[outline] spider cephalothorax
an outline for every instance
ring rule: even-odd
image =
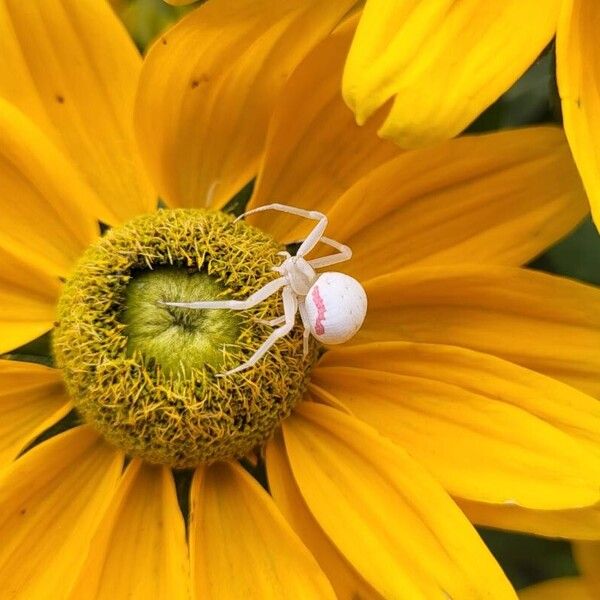
[[[304,329],[304,352],[308,352],[308,339],[311,334],[318,340],[327,344],[343,343],[355,335],[360,328],[366,315],[367,303],[366,293],[360,283],[350,276],[335,272],[317,273],[316,269],[330,266],[350,259],[352,255],[350,248],[323,235],[328,222],[324,213],[296,208],[281,204],[271,204],[251,210],[240,217],[267,210],[276,210],[315,220],[317,224],[299,247],[294,257],[287,252],[280,252],[285,260],[273,269],[281,275],[244,300],[226,300],[187,302],[166,302],[167,305],[185,308],[246,310],[255,306],[282,288],[284,314],[268,323],[277,327],[248,361],[222,375],[228,375],[251,367],[265,354],[278,339],[288,334],[294,328],[296,313],[300,313]],[[309,260],[304,258],[320,241],[338,251],[334,254]]]

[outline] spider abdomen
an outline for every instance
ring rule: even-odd
[[[310,325],[311,332],[314,337],[325,344],[340,344],[350,339],[358,332],[365,318],[367,307],[367,296],[361,284],[353,278],[342,273],[334,272],[328,272],[320,275],[309,291],[305,299],[305,305]]]

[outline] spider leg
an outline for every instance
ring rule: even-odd
[[[265,341],[248,361],[239,366],[224,373],[217,375],[219,377],[230,375],[247,369],[253,366],[263,357],[279,338],[283,337],[289,333],[293,328],[295,324],[295,317],[298,307],[298,301],[291,287],[285,287],[282,294],[284,306],[285,325],[273,331]]]
[[[352,259],[352,250],[347,246],[329,238],[322,236],[320,241],[325,244],[330,246],[338,250],[338,252],[334,254],[310,260],[307,261],[310,266],[316,269],[319,268],[326,267]]]
[[[185,302],[159,302],[159,304],[184,308],[201,309],[218,309],[245,310],[257,305],[276,292],[281,288],[287,284],[287,278],[280,277],[268,283],[256,292],[244,300],[230,300],[200,301],[187,303]]]
[[[280,325],[282,325],[285,321],[285,315],[281,316],[271,320],[258,320],[259,323],[269,326],[274,327]]]
[[[310,252],[314,248],[321,238],[327,226],[328,221],[326,215],[318,211],[311,211],[278,203],[274,203],[268,205],[260,206],[245,213],[236,219],[236,221],[245,216],[268,210],[274,210],[306,218],[318,221],[317,225],[313,229],[302,243],[298,249],[296,256],[302,257]]]
[[[304,329],[303,334],[303,355],[305,356],[308,354],[309,348],[308,344],[311,333],[308,314],[305,306],[303,302],[300,302],[298,307]]]

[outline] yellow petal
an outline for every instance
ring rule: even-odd
[[[556,49],[557,57],[557,76],[562,105],[562,111],[565,130],[591,204],[593,217],[598,225],[600,221],[600,150],[597,143],[600,136],[600,54],[597,42],[597,32],[600,28],[600,4],[594,0],[564,0],[557,35]]]
[[[187,600],[189,596],[189,568],[184,523],[178,504],[172,473],[169,468],[147,465],[135,459],[128,467],[120,482],[118,490],[92,542],[92,548],[71,595],[73,600],[81,598],[108,599],[159,599]]]
[[[0,329],[2,333],[0,340],[0,354],[10,351],[40,336],[52,328],[55,317],[55,305],[58,298],[60,287],[59,280],[55,277],[41,269],[25,262],[12,255],[0,242]]]
[[[29,363],[5,360],[0,360],[0,470],[43,431],[61,419],[71,408],[69,397],[64,389],[59,371],[40,365]]]
[[[338,366],[315,369],[312,379],[316,385],[325,389],[350,409],[352,413],[404,448],[428,468],[451,495],[483,502],[517,505],[545,510],[579,508],[600,502],[600,453],[595,455],[564,433],[526,411],[503,400],[501,388],[496,391],[488,390],[487,394],[477,393],[434,377],[406,375],[354,367]]]
[[[95,204],[96,198],[62,154],[38,128],[18,110],[0,99],[0,246],[8,249],[22,261],[54,277],[65,276],[83,250],[97,235],[97,226],[95,220],[89,213],[89,207]]]
[[[211,0],[183,19],[155,43],[145,61],[138,98],[136,123],[139,142],[144,158],[161,194],[172,206],[221,206],[256,174],[264,145],[267,125],[279,93],[292,70],[318,41],[327,35],[356,0],[284,0],[274,3],[270,0]]]
[[[460,346],[495,355],[565,382],[596,397],[600,397],[600,290],[562,278],[530,270],[506,267],[457,266],[441,268],[426,268],[401,271],[372,280],[365,285],[369,301],[369,309],[364,325],[350,343],[404,340]]]
[[[354,257],[341,268],[359,279],[367,279],[409,265],[443,265],[463,262],[519,265],[530,260],[566,234],[584,217],[589,208],[563,132],[553,127],[536,127],[457,139],[422,150],[402,154],[364,177],[338,200],[329,212],[330,224],[327,235],[350,245]]]
[[[483,4],[478,0],[368,0],[349,55],[344,76],[344,97],[361,124],[379,107],[391,97],[395,98],[392,110],[380,133],[404,147],[415,147],[455,136],[516,81],[549,42],[555,32],[561,0],[508,0]]]
[[[5,597],[26,600],[34,598],[58,598],[63,596],[73,583],[84,560],[94,533],[104,512],[111,500],[122,468],[122,456],[110,448],[87,427],[79,427],[57,436],[34,448],[3,472],[0,481],[0,585]]]
[[[375,119],[363,128],[357,126],[352,115],[343,102],[340,92],[342,67],[357,20],[352,19],[332,35],[316,46],[295,71],[281,93],[269,125],[265,156],[249,208],[283,200],[286,204],[311,210],[326,211],[355,182],[381,164],[399,153],[398,147],[377,137],[375,132],[380,120]],[[251,217],[251,222],[280,240],[288,242],[300,239],[306,231],[306,221],[273,212],[265,212]]]
[[[287,457],[282,435],[279,430],[266,447],[266,462],[270,491],[279,509],[297,534],[309,549],[329,579],[339,599],[359,599],[363,600],[380,598],[373,588],[367,584],[326,535],[310,512],[293,477]]]
[[[439,485],[405,452],[356,419],[327,406],[304,402],[296,409],[296,413],[283,423],[285,445],[295,480],[308,507],[323,530],[359,573],[385,598],[478,598],[483,597],[514,598],[514,594],[500,569],[468,522]]]
[[[337,368],[355,368],[386,372],[445,383],[477,395],[502,402],[523,410],[562,431],[600,457],[600,404],[596,399],[554,379],[490,355],[454,346],[399,342],[382,342],[348,347],[340,347],[325,354],[314,374],[317,381],[322,369]]]
[[[593,596],[589,595],[581,578],[575,577],[566,577],[549,580],[532,586],[519,591],[519,600],[593,600]]]
[[[156,199],[145,175],[136,148],[133,132],[133,103],[141,66],[141,58],[121,23],[106,2],[94,0],[46,0],[33,4],[16,0],[1,0],[0,5],[0,45],[3,67],[0,77],[0,95],[21,109],[43,129],[81,171],[102,202],[94,207],[96,215],[109,223],[155,208]]]
[[[592,542],[579,542],[573,545],[574,556],[578,567],[583,576],[588,591],[591,597],[600,597],[600,542],[596,541]]]
[[[277,509],[271,498],[250,475],[235,463],[219,463],[204,469],[198,469],[192,483],[191,498],[190,550],[192,569],[192,581],[195,597],[217,599],[248,598],[274,599],[278,598],[317,599],[335,597],[329,583],[315,561]]]
[[[512,530],[541,536],[579,540],[596,540],[600,538],[600,505],[576,510],[543,511],[527,509],[521,507],[496,505],[473,502],[458,498],[454,499],[472,522],[478,525],[502,529]]]

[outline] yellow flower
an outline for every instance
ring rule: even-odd
[[[566,133],[589,198],[596,223],[600,222],[600,154],[596,145],[600,134],[600,60],[597,49],[597,32],[600,28],[600,4],[595,0],[504,0],[500,2],[481,2],[477,0],[410,0],[406,1],[368,0],[348,58],[344,79],[344,95],[361,124],[382,105],[393,98],[392,105],[379,133],[407,148],[417,147],[457,135],[519,78],[556,34],[557,75]]]
[[[600,494],[599,439],[600,293],[591,287],[519,267],[568,232],[587,213],[584,197],[561,130],[537,128],[448,141],[433,148],[407,153],[373,135],[376,124],[356,128],[339,94],[342,67],[353,32],[351,23],[327,38],[353,2],[287,0],[280,2],[210,0],[160,38],[143,63],[113,13],[100,0],[41,0],[35,6],[17,1],[0,3],[4,67],[0,75],[0,321],[0,352],[9,352],[53,328],[58,369],[7,359],[0,360],[0,591],[8,598],[216,598],[445,598],[513,598],[515,594],[469,521],[580,539],[598,538],[600,526],[593,518]],[[262,215],[235,225],[217,209],[256,176],[251,207],[279,201],[328,213],[328,235],[351,245],[355,255],[344,270],[365,284],[370,308],[364,327],[348,345],[302,358],[300,330],[279,343],[256,369],[219,380],[189,358],[196,351],[214,361],[215,349],[168,342],[155,355],[140,353],[159,341],[139,319],[139,298],[156,283],[185,297],[218,288],[239,295],[266,279],[277,243],[296,241],[304,230],[287,216]],[[249,350],[266,326],[249,327],[252,316],[220,317],[208,337],[240,331],[239,345]],[[246,451],[254,436],[263,438],[269,493],[260,485],[262,458]],[[205,325],[187,316],[160,313],[192,337]],[[213,458],[180,475],[180,503],[172,469],[202,454]],[[164,349],[179,353],[182,373],[176,371]],[[82,425],[71,410],[75,404],[88,422]],[[113,228],[99,237],[99,220]],[[158,197],[171,208],[156,212]],[[128,347],[128,332],[142,344]],[[143,460],[160,454],[162,465]]]
[[[550,580],[527,588],[519,594],[520,600],[593,600],[600,596],[600,544],[591,542],[585,543],[581,542],[574,545],[574,553],[577,564],[581,572],[582,577],[567,577]]]

